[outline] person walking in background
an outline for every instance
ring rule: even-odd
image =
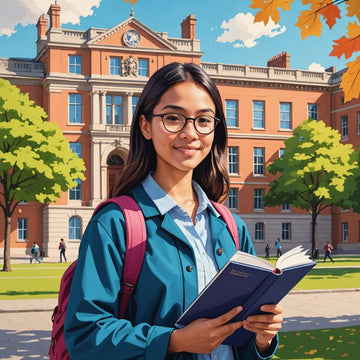
[[[267,242],[265,249],[265,258],[268,259],[269,258],[269,254],[270,248],[269,244]]]
[[[281,256],[282,255],[281,246],[280,238],[277,238],[276,242],[275,240],[275,245],[277,253],[277,257]]]
[[[62,261],[62,257],[63,257],[65,262],[67,262],[67,260],[65,254],[66,249],[66,245],[63,238],[61,238],[61,240],[59,244],[60,256],[60,264]]]
[[[325,252],[324,261],[322,262],[326,262],[327,256],[332,262],[333,264],[334,262],[334,261],[331,256],[331,253],[333,248],[329,241],[325,244],[324,248]]]
[[[278,344],[278,331],[281,327],[283,310],[280,305],[264,304],[261,309],[264,313],[251,316],[242,322],[228,322],[241,311],[243,304],[214,319],[198,319],[180,329],[175,329],[175,321],[237,250],[224,221],[209,200],[223,201],[229,193],[228,173],[223,161],[227,147],[227,132],[221,97],[214,83],[202,68],[194,64],[171,63],[154,73],[143,90],[135,110],[131,126],[130,147],[127,163],[111,191],[110,196],[131,195],[143,211],[147,232],[147,245],[141,273],[127,308],[126,317],[119,319],[119,293],[121,288],[126,235],[124,217],[115,204],[105,206],[90,220],[81,242],[78,257],[67,307],[64,335],[68,352],[72,360],[113,359],[119,356],[124,359],[195,360],[226,359],[259,360],[272,358]],[[220,344],[241,326],[253,333],[252,339],[242,347]],[[240,240],[240,250],[255,255],[254,248],[244,222],[234,213]]]
[[[41,262],[38,256],[40,251],[40,249],[37,243],[35,242],[33,242],[33,245],[31,249],[31,253],[30,264],[32,264],[33,259],[39,263],[41,263]]]

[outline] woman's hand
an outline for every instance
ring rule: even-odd
[[[223,341],[235,331],[243,325],[241,321],[230,323],[228,323],[230,320],[242,311],[242,307],[239,306],[220,316],[214,319],[207,319],[203,318],[194,321],[183,328],[173,331],[169,343],[168,352],[173,353],[178,352],[201,353],[210,353],[216,349]]]
[[[283,319],[282,315],[283,309],[280,305],[264,305],[260,307],[261,311],[271,314],[266,314],[254,315],[250,316],[245,320],[243,322],[243,327],[247,330],[256,333],[256,344],[259,352],[261,353],[267,349],[270,345],[273,339],[281,328]]]

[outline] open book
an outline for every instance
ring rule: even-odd
[[[240,251],[236,252],[233,256],[191,304],[177,321],[175,325],[180,328],[199,318],[214,318],[223,314],[236,306],[242,305],[243,311],[231,321],[243,320],[253,314],[261,314],[260,306],[264,304],[276,304],[317,264],[306,253],[302,246],[298,246],[279,257],[275,267],[269,262],[261,258]],[[240,328],[223,342],[227,344],[241,346],[248,342],[253,334],[245,329]]]

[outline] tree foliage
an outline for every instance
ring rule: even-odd
[[[298,16],[298,20],[295,26],[299,27],[303,41],[308,36],[319,36],[320,38],[324,22],[331,30],[341,16],[341,10],[339,5],[345,6],[345,15],[350,18],[347,28],[347,34],[334,41],[333,49],[330,54],[339,58],[344,55],[346,59],[350,58],[353,54],[360,51],[360,0],[301,0],[304,6],[310,5],[310,9],[302,11]],[[291,3],[295,0],[252,0],[251,8],[260,9],[256,15],[254,21],[259,22],[263,21],[266,26],[270,18],[277,24],[280,19],[280,15],[279,8],[285,11],[291,10]],[[344,100],[349,101],[354,98],[358,98],[360,94],[360,55],[354,60],[347,63],[347,71],[342,75],[341,87],[344,92]],[[350,22],[352,18],[355,22]]]
[[[275,206],[288,203],[307,211],[312,215],[313,235],[312,233],[313,252],[316,248],[315,229],[317,216],[326,208],[332,205],[337,205],[345,208],[349,206],[349,200],[353,195],[355,188],[348,185],[348,179],[353,178],[358,168],[357,154],[350,144],[342,144],[340,135],[338,131],[326,126],[324,122],[308,119],[298,126],[293,132],[293,136],[285,141],[285,150],[283,156],[274,160],[267,169],[272,175],[280,175],[270,183],[270,189],[264,197],[264,205],[269,206]]]
[[[69,144],[58,125],[47,121],[47,116],[44,110],[29,99],[28,94],[22,94],[19,89],[4,79],[0,79],[0,207],[3,211],[5,222],[5,243],[4,252],[5,268],[9,267],[10,253],[10,225],[11,217],[18,203],[23,200],[30,201],[36,200],[42,203],[54,202],[60,197],[61,193],[77,185],[76,179],[85,180],[84,174],[85,168],[83,160],[81,159],[69,149]]]

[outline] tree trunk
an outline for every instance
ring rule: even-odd
[[[312,222],[311,226],[312,246],[311,255],[314,260],[316,256],[315,253],[317,248],[316,233],[316,228],[317,216],[316,209],[313,209],[312,212]]]
[[[11,216],[9,216],[5,211],[4,213],[4,218],[5,222],[4,231],[4,258],[3,271],[11,271],[10,258],[11,260],[10,253],[10,247],[11,249],[10,242],[10,238],[11,220]]]

